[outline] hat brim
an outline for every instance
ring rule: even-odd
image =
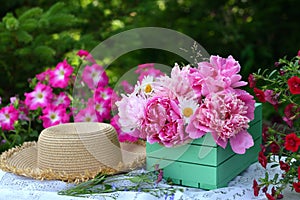
[[[86,171],[82,173],[78,173],[56,172],[50,169],[42,169],[38,168],[37,163],[37,142],[25,142],[23,145],[10,149],[7,151],[2,153],[0,157],[0,168],[4,171],[11,172],[15,174],[33,178],[41,180],[59,180],[76,183],[88,180],[93,178],[100,173],[104,174],[111,175],[132,170],[145,166],[145,143],[141,142],[137,143],[120,143],[122,155],[123,160],[118,166],[113,168],[104,166],[100,167],[97,169]]]

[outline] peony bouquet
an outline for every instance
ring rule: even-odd
[[[121,99],[116,102],[118,110],[118,124],[122,132],[133,137],[143,139],[150,143],[158,143],[166,147],[171,147],[184,144],[190,141],[201,137],[207,134],[211,134],[217,144],[225,148],[229,141],[233,151],[239,154],[244,154],[246,150],[254,145],[252,136],[247,132],[249,122],[254,119],[255,102],[252,95],[239,88],[248,84],[241,80],[240,67],[239,63],[231,56],[224,58],[217,56],[211,56],[209,62],[205,61],[198,63],[197,67],[186,66],[181,67],[177,64],[173,67],[169,76],[164,74],[148,75],[137,81],[132,91],[126,94],[122,94]]]
[[[251,87],[259,101],[265,104],[265,106],[270,106],[273,111],[272,117],[270,117],[263,130],[263,144],[259,153],[258,159],[263,168],[270,167],[277,167],[281,169],[281,173],[278,173],[270,175],[266,172],[265,177],[260,178],[258,182],[254,179],[253,186],[255,195],[258,196],[260,191],[264,193],[268,199],[279,199],[283,197],[283,190],[289,187],[299,193],[300,193],[300,151],[299,147],[300,145],[300,52],[299,50],[298,55],[289,60],[284,58],[275,63],[275,70],[270,72],[266,69],[265,71],[260,70],[256,73],[250,74],[248,79]]]

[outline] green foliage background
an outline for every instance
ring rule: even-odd
[[[300,47],[299,4],[297,0],[263,0],[259,1],[251,0],[221,0],[217,1],[205,0],[116,0],[67,0],[63,1],[51,0],[13,0],[1,2],[0,11],[0,72],[1,76],[0,83],[0,95],[5,103],[10,96],[18,95],[22,96],[24,92],[28,91],[28,80],[48,67],[52,67],[70,53],[82,49],[90,51],[100,42],[117,33],[134,28],[148,26],[164,27],[179,31],[193,38],[199,43],[211,54],[216,54],[223,56],[233,55],[240,62],[244,79],[251,73],[260,68],[272,67],[273,63],[285,55],[291,57],[296,54]],[[149,50],[141,50],[123,56],[114,63],[112,75],[117,76],[139,63],[152,62],[162,63],[173,65],[174,58],[169,53]]]

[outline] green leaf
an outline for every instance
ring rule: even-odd
[[[36,29],[38,26],[38,21],[35,19],[29,19],[20,24],[20,28],[24,30],[24,31],[28,31],[30,32],[36,30]]]
[[[27,32],[23,30],[20,30],[16,32],[16,34],[18,41],[22,42],[27,43],[31,42],[33,39],[33,37]]]
[[[14,55],[22,56],[26,56],[31,54],[32,53],[32,49],[28,47],[23,47],[25,48],[16,49],[14,53]]]
[[[55,50],[50,47],[42,45],[37,47],[34,50],[34,54],[38,56],[40,59],[44,59],[49,60],[53,58],[56,52],[55,51]]]
[[[62,13],[61,12],[64,8],[65,7],[65,3],[61,2],[59,2],[50,7],[48,11],[47,10],[47,15],[54,15],[58,13]]]
[[[31,18],[38,18],[42,15],[43,11],[41,8],[37,7],[33,8],[32,8],[24,12],[23,14],[19,16],[19,20],[21,23],[26,21],[27,20]]]
[[[276,182],[279,176],[279,174],[277,172],[274,176],[273,181]]]
[[[135,177],[133,177],[129,179],[130,181],[134,183],[138,183],[142,182],[143,179],[137,176]]]
[[[75,19],[74,15],[68,14],[58,14],[56,15],[50,16],[48,19],[50,24],[56,24],[60,25],[69,26],[73,25],[76,21],[76,17]]]

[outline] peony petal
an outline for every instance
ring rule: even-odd
[[[245,130],[240,132],[234,137],[230,138],[230,144],[233,151],[238,154],[244,154],[248,148],[252,147],[254,144],[254,142],[252,136]]]
[[[225,140],[225,141],[220,138],[216,132],[211,132],[211,134],[215,141],[218,145],[225,149],[227,145],[228,141],[229,140]]]
[[[199,130],[194,124],[198,122],[192,122],[188,124],[185,130],[189,135],[192,139],[196,139],[201,137],[207,133],[206,131]]]

